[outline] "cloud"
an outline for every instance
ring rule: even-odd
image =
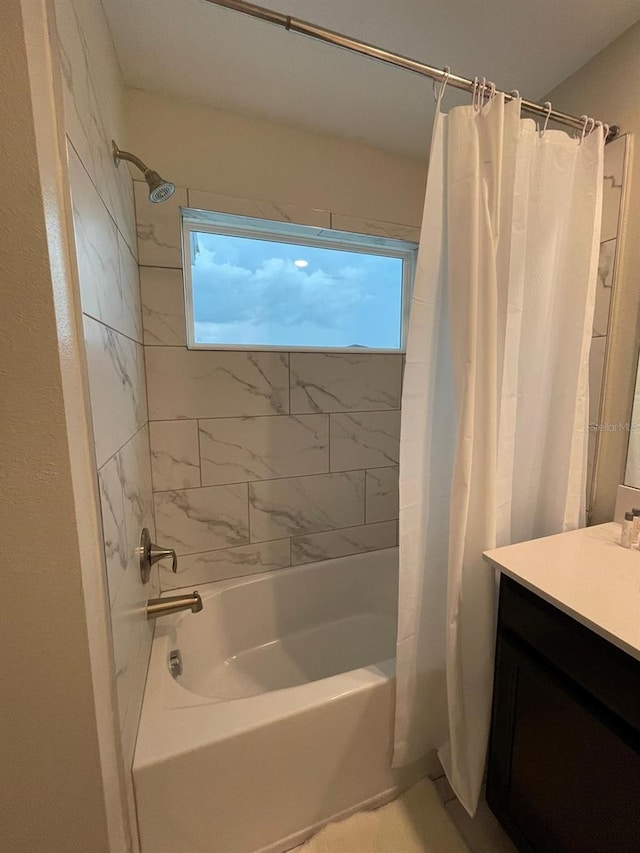
[[[254,270],[231,262],[218,260],[216,252],[201,246],[192,269],[193,295],[196,321],[203,324],[223,324],[291,326],[311,325],[328,329],[338,329],[344,326],[347,316],[359,307],[363,309],[373,298],[368,290],[363,271],[353,266],[344,266],[332,275],[321,269],[309,270],[296,267],[292,260],[275,257],[261,261]]]

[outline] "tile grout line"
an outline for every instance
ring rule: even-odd
[[[160,264],[138,263],[139,268],[150,269],[162,269],[174,271],[179,270],[182,272],[184,271],[183,265],[177,266],[169,266]]]
[[[277,476],[239,480],[216,483],[209,483],[198,486],[178,486],[155,489],[153,491],[158,493],[193,490],[212,488],[222,488],[230,486],[249,484],[256,485],[263,483],[271,483],[289,480],[294,480],[333,476],[338,477],[360,473],[389,470],[396,470],[399,466],[392,464],[390,465],[372,466],[332,471],[320,471],[282,476]]]
[[[227,545],[220,548],[210,548],[203,551],[189,552],[185,552],[178,555],[180,557],[195,556],[234,550],[240,548],[244,548],[250,546],[261,546],[270,543],[288,540],[291,544],[292,540],[312,536],[323,534],[339,533],[347,530],[384,525],[395,524],[396,519],[390,519],[377,522],[373,522],[367,525],[363,524],[349,525],[345,527],[332,528],[310,531],[306,533],[297,533],[286,536],[280,536],[273,539],[258,540],[251,542],[249,541],[241,544]],[[368,550],[385,550],[396,546],[392,544],[374,548]]]
[[[253,544],[251,534],[251,510],[250,487],[250,483],[247,483],[247,534],[249,539],[249,543]]]
[[[65,137],[72,148],[91,184],[95,192],[111,221],[130,252],[139,267],[138,257],[135,254],[112,212],[103,197],[94,179],[70,136],[65,131]],[[138,250],[137,241],[137,213],[135,205],[134,190],[133,184],[135,183],[133,179],[130,180],[133,212],[133,223],[135,230],[134,237],[135,235],[136,250]],[[118,192],[116,186],[116,193]]]
[[[226,551],[233,551],[242,548],[246,548],[252,546],[260,546],[278,542],[283,542],[288,541],[291,537],[282,536],[275,539],[262,540],[258,542],[249,542],[239,545],[231,545],[220,548],[212,548],[202,551],[190,552],[186,552],[178,556],[188,557],[194,557]]]
[[[135,344],[142,347],[146,345],[142,342],[132,337],[128,334],[118,329],[106,322],[102,319],[93,315],[83,309],[82,315],[87,318],[118,335]]]
[[[367,470],[369,469],[364,469],[363,492],[364,517],[364,524],[367,524]]]
[[[244,206],[249,205],[252,209],[247,213],[239,213],[235,210],[216,208],[215,212],[231,216],[255,218],[265,218],[256,216],[254,208],[266,206],[270,208],[280,209],[295,210],[304,214],[313,215],[319,212],[325,214],[329,217],[329,225],[310,224],[286,218],[273,221],[305,226],[323,231],[330,230],[342,230],[348,233],[363,234],[371,237],[412,242],[416,242],[402,237],[390,237],[385,231],[389,226],[416,231],[421,231],[421,222],[407,222],[387,220],[380,220],[374,217],[355,216],[351,213],[312,208],[282,200],[251,198],[225,193],[185,186],[180,186],[175,188],[186,192],[188,207],[193,208],[194,202],[190,194],[197,194],[227,199]],[[334,229],[333,217],[354,223],[358,222],[358,230],[344,229]],[[145,183],[143,179],[134,176],[131,183],[138,184],[143,188]],[[362,224],[370,226],[380,226],[379,230],[362,231]],[[202,208],[194,208],[198,210],[208,211]]]
[[[100,473],[107,464],[115,459],[116,456],[123,450],[125,446],[131,442],[150,422],[147,419],[141,426],[137,427],[133,433],[124,441],[122,445],[107,458],[99,467],[96,465],[97,473]],[[95,445],[95,438],[94,443]]]
[[[364,473],[368,470],[381,470],[387,468],[393,468],[398,467],[395,465],[386,465],[382,466],[371,466],[368,468],[361,468],[306,474],[291,475],[284,477],[276,477],[220,483],[216,483],[203,486],[172,488],[156,490],[156,493],[196,490],[208,488],[225,488],[231,486],[256,485],[264,483],[269,483],[278,482],[286,480],[295,480],[320,477],[341,477],[360,473]]]
[[[200,420],[195,418],[197,435],[198,451],[199,478],[200,482],[200,487],[203,487],[202,466],[201,438],[200,437]]]
[[[182,422],[192,420],[229,420],[236,419],[241,420],[289,417],[297,418],[326,416],[343,414],[348,415],[362,415],[382,413],[382,414],[399,412],[402,410],[397,409],[358,410],[319,412],[281,413],[246,415],[224,415],[204,416],[200,415],[194,416],[163,418],[149,418],[150,421],[157,422],[167,422],[178,421]],[[177,345],[144,345],[153,348],[158,348],[185,349]]]

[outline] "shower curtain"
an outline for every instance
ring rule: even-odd
[[[402,407],[400,467],[400,588],[394,766],[407,764],[435,748],[455,793],[471,816],[475,813],[484,772],[491,704],[496,588],[494,573],[482,559],[483,550],[579,527],[584,524],[588,427],[588,362],[594,304],[600,227],[604,134],[601,127],[580,139],[558,130],[539,132],[533,121],[520,119],[520,102],[497,94],[480,110],[468,105],[441,114],[439,101],[432,142],[417,270],[411,308]]]

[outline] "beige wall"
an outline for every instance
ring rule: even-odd
[[[426,178],[426,140],[424,161],[399,156],[357,143],[284,125],[246,117],[233,113],[131,89],[128,93],[128,144],[133,151],[176,185],[232,196],[334,211],[347,215],[413,225],[421,223]]]
[[[618,272],[612,308],[610,341],[607,353],[602,420],[611,424],[630,421],[639,345],[640,269],[640,153],[638,149],[640,129],[640,22],[638,22],[582,68],[547,95],[556,108],[578,115],[585,114],[612,124],[618,124],[623,132],[634,135],[636,152],[632,156],[630,175],[626,190],[626,208],[623,212]],[[596,466],[592,521],[596,523],[613,518],[616,485],[623,482],[628,432],[613,431],[602,433]]]
[[[0,31],[0,71],[1,113],[12,120],[0,122],[0,182],[3,188],[0,209],[0,265],[2,326],[0,364],[2,391],[2,591],[0,617],[3,629],[0,682],[2,686],[2,794],[2,848],[13,853],[97,853],[123,849],[109,843],[94,688],[85,606],[80,540],[83,536],[78,529],[53,288],[35,134],[20,0],[5,0]]]

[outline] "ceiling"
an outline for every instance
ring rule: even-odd
[[[431,83],[423,77],[319,43],[202,0],[103,0],[127,86],[338,135],[409,156],[425,157],[434,110]],[[542,100],[544,95],[640,18],[640,0],[437,0],[261,0],[265,6],[439,67],[447,65],[460,76],[485,76],[507,91],[517,88],[526,99]],[[469,101],[465,93],[448,92],[446,105]],[[615,121],[615,116],[601,116],[603,120]]]

